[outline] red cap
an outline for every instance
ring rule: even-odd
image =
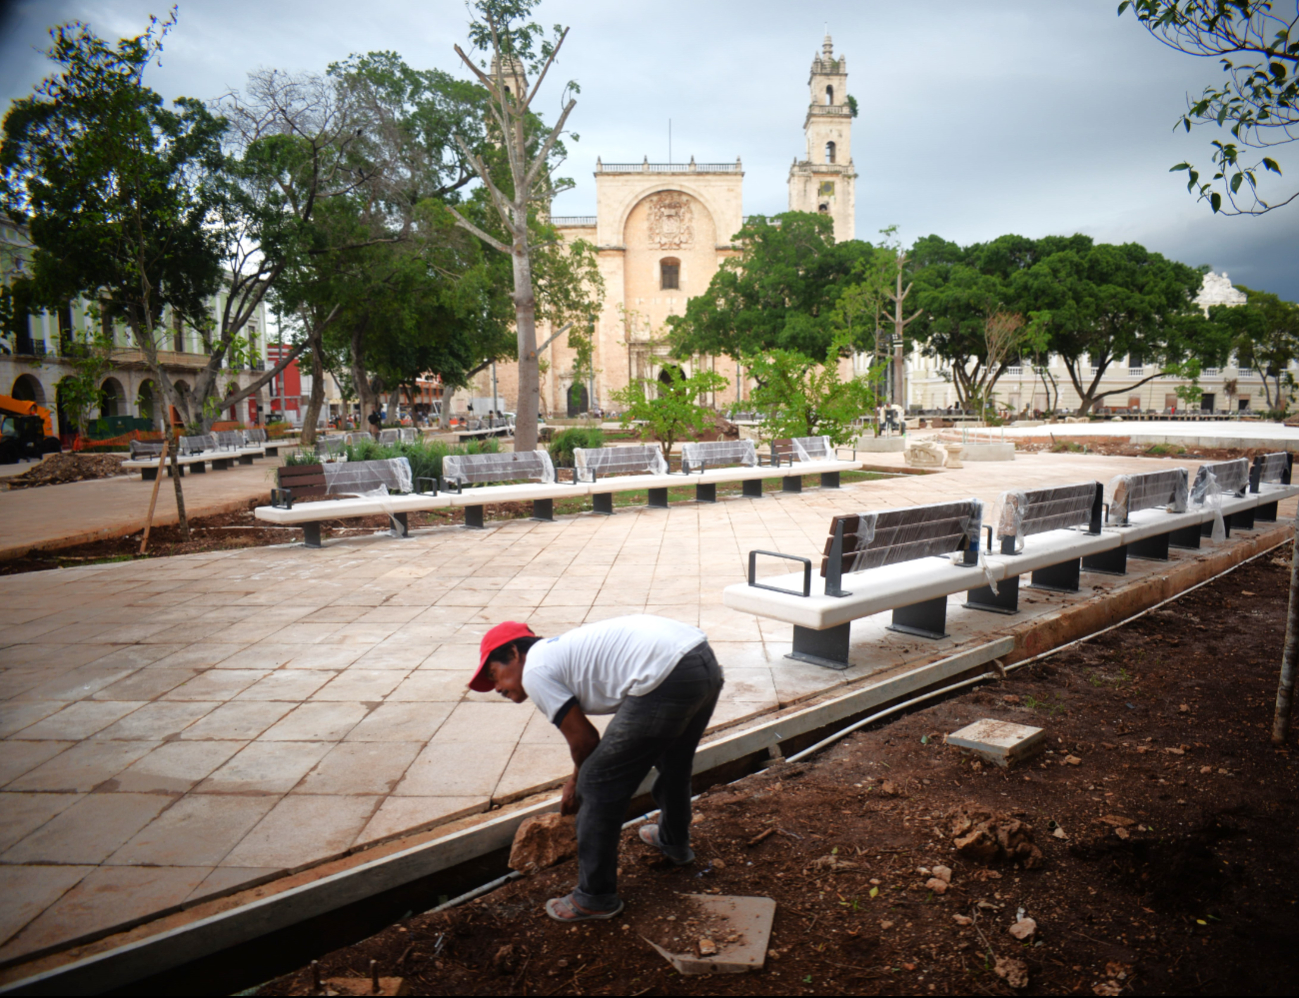
[[[507,621],[492,628],[483,637],[480,643],[480,665],[468,685],[471,690],[482,692],[492,691],[494,683],[488,673],[487,666],[488,656],[498,648],[522,637],[536,636],[528,625],[512,621]]]

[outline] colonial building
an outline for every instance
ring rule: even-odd
[[[739,252],[733,241],[744,223],[742,159],[729,163],[650,163],[647,157],[639,163],[605,163],[597,157],[595,214],[587,216],[556,216],[551,219],[566,240],[584,240],[596,246],[606,296],[595,322],[591,370],[580,371],[564,334],[542,352],[542,410],[551,415],[611,408],[611,393],[636,380],[659,378],[669,361],[665,340],[669,316],[682,314],[689,298],[704,293],[723,260]],[[809,76],[810,103],[804,123],[806,159],[796,158],[789,177],[789,209],[821,212],[832,216],[837,240],[854,238],[855,174],[851,156],[851,112],[847,94],[846,58],[834,56],[832,39],[827,34],[821,52],[813,59]],[[687,372],[706,366],[725,376],[731,385],[707,401],[724,408],[744,398],[747,392],[745,373],[729,358],[698,356],[681,363]],[[518,372],[513,364],[497,364],[497,393],[506,409],[516,408]],[[470,388],[453,396],[452,412],[466,411],[470,397],[492,397],[490,376],[484,371]],[[495,70],[510,86],[524,86],[518,66]],[[553,331],[539,323],[537,341],[540,346]]]

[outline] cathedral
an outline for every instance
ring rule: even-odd
[[[656,379],[673,361],[666,356],[667,317],[684,313],[688,298],[704,293],[723,260],[740,252],[732,240],[743,226],[743,166],[739,157],[732,163],[696,163],[692,157],[688,163],[605,163],[598,158],[595,165],[596,199],[594,216],[556,216],[551,219],[566,240],[584,240],[596,246],[606,297],[596,321],[591,372],[574,371],[575,354],[562,334],[542,354],[542,412],[552,417],[611,407],[610,394],[637,379]],[[846,58],[836,57],[828,34],[809,71],[804,158],[795,157],[789,173],[789,209],[829,214],[837,240],[854,239],[855,173],[851,153],[852,107],[847,92]],[[722,409],[747,396],[744,373],[730,358],[697,356],[681,364],[686,370],[713,369],[730,380],[730,387],[707,401]],[[505,409],[516,408],[516,372],[513,364],[497,364],[497,393]],[[466,395],[491,398],[490,377],[485,372]],[[538,323],[537,341],[544,344],[552,332]],[[464,401],[452,405],[453,412],[464,410]]]

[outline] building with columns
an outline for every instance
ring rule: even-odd
[[[573,368],[576,355],[563,334],[542,353],[542,410],[551,417],[611,406],[611,393],[638,379],[658,379],[670,363],[665,342],[668,317],[684,313],[688,298],[704,293],[723,260],[740,252],[733,240],[744,224],[742,162],[739,156],[731,163],[651,163],[646,156],[640,163],[595,163],[596,199],[594,215],[551,217],[565,240],[583,239],[596,247],[606,296],[595,322],[592,373],[586,378]],[[809,77],[810,101],[804,124],[806,160],[795,159],[789,179],[789,209],[821,212],[832,216],[837,240],[854,238],[855,174],[851,156],[851,113],[847,95],[847,59],[834,56],[832,39],[827,34],[820,54],[814,57]],[[747,379],[732,359],[699,355],[679,363],[688,373],[705,366],[727,377],[731,385],[708,401],[722,409],[744,399]],[[506,408],[515,409],[518,373],[514,364],[496,364],[497,392]],[[472,397],[491,398],[490,374],[482,372],[471,387],[452,396],[451,411],[465,412]],[[509,86],[525,87],[520,66],[493,67]],[[544,344],[553,331],[539,323],[536,341]]]

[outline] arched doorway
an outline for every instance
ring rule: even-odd
[[[567,417],[574,417],[589,410],[589,393],[587,387],[579,382],[574,382],[567,391]]]
[[[64,378],[56,387],[57,430],[65,446],[70,446],[79,429],[77,423],[74,408],[68,403],[68,396],[71,391],[71,378]]]
[[[124,415],[125,403],[125,392],[120,382],[116,378],[108,377],[101,385],[101,395],[100,414],[101,418]]]
[[[46,406],[46,398],[43,386],[37,378],[30,374],[22,374],[15,380],[10,396],[17,400],[34,402],[41,406]]]
[[[139,417],[149,421],[153,429],[158,429],[157,412],[157,394],[154,383],[150,380],[146,380],[140,386],[137,402]]]
[[[669,387],[673,384],[674,380],[685,380],[687,376],[685,371],[679,365],[669,364],[665,364],[660,371],[657,380],[661,386],[660,391],[660,397],[664,388]]]

